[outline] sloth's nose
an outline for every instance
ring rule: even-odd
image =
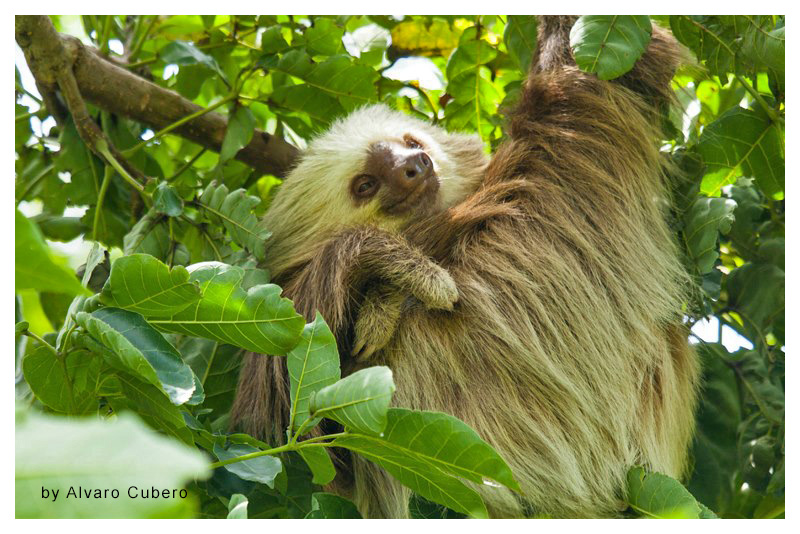
[[[431,159],[425,153],[420,151],[410,155],[406,159],[400,166],[399,173],[403,179],[410,184],[415,184],[430,177],[433,171]]]

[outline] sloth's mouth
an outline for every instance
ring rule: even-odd
[[[438,177],[434,172],[429,177],[424,180],[414,189],[402,198],[383,206],[383,211],[390,215],[401,215],[413,209],[433,206],[440,186],[440,182]]]

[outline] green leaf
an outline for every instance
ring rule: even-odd
[[[306,515],[305,519],[362,519],[361,515],[358,511],[354,503],[342,497],[327,493],[313,493],[311,503],[311,511]]]
[[[335,439],[334,445],[346,448],[381,466],[395,478],[418,494],[429,500],[443,505],[457,512],[478,518],[488,518],[488,512],[479,494],[456,478],[445,473],[426,461],[399,448],[376,446],[376,441],[365,436],[354,435]]]
[[[152,488],[181,488],[185,483],[208,476],[207,462],[201,453],[156,434],[131,415],[121,414],[115,420],[85,419],[69,419],[28,412],[17,417],[15,432],[15,514],[17,518],[127,518],[188,517],[191,513],[190,500],[176,498],[141,498],[141,493]],[[110,490],[107,497],[93,498],[67,497],[70,488],[83,489],[118,489],[119,498],[112,498]],[[134,488],[140,498],[129,498],[128,488]],[[47,490],[50,496],[43,498],[43,490]],[[57,499],[53,497],[53,491],[58,491]]]
[[[334,383],[341,378],[336,340],[321,315],[317,313],[315,321],[305,325],[300,342],[287,355],[287,368],[289,373],[291,406],[290,423],[290,432],[295,433],[309,418],[309,397],[321,389]],[[318,418],[314,422],[304,426],[307,431],[319,422]]]
[[[227,470],[245,480],[261,483],[273,489],[275,482],[275,478],[283,469],[281,461],[276,456],[265,455],[229,464],[222,466]],[[226,449],[216,444],[214,446],[214,453],[220,461],[230,460],[242,456],[260,451],[260,449],[244,444],[232,444]]]
[[[738,312],[745,320],[745,326],[749,329],[756,326],[755,334],[760,330],[767,329],[771,320],[783,310],[785,305],[785,275],[784,270],[772,264],[756,263],[748,263],[732,271],[726,281],[729,306]]]
[[[232,405],[238,383],[239,371],[242,361],[241,355],[242,349],[229,345],[225,345],[209,340],[192,337],[183,337],[180,344],[176,347],[181,353],[185,362],[191,366],[196,376],[202,377],[202,384],[206,394],[202,408],[211,410],[215,416],[228,413]]]
[[[311,396],[309,407],[311,417],[326,417],[343,424],[346,428],[368,434],[381,434],[386,426],[388,407],[395,389],[391,370],[383,365],[360,370],[318,391]]]
[[[281,289],[273,284],[256,285],[245,290],[242,285],[246,272],[243,268],[212,262],[207,262],[189,267],[191,282],[199,284],[203,297],[172,317],[149,319],[150,324],[166,331],[210,339],[263,354],[283,355],[297,344],[304,325],[303,317],[296,313],[290,300],[280,297]]]
[[[90,294],[79,282],[74,273],[65,267],[56,263],[41,233],[34,223],[23,215],[19,210],[15,210],[15,289],[35,289],[39,291],[48,291],[73,295],[86,295]]]
[[[167,64],[172,63],[180,66],[193,65],[197,64],[202,65],[215,72],[223,79],[227,79],[216,60],[211,56],[196,48],[194,44],[187,42],[178,40],[174,40],[161,49],[159,53],[162,60]]]
[[[112,395],[107,399],[114,412],[133,411],[152,427],[172,436],[185,443],[193,446],[193,439],[182,412],[179,407],[173,404],[168,397],[164,395],[160,387],[145,382],[123,372],[119,372],[114,375],[113,383],[119,384],[120,396]]]
[[[166,219],[163,215],[159,214],[154,210],[151,210],[140,219],[123,238],[123,251],[125,255],[140,253],[148,254],[159,259],[165,259],[170,249],[171,242],[168,228],[165,223]]]
[[[202,296],[197,284],[189,281],[189,273],[184,267],[176,266],[171,269],[165,264],[152,256],[145,254],[134,254],[116,259],[112,265],[110,276],[100,295],[100,300],[105,305],[129,310],[140,314],[148,318],[169,317],[198,301]]]
[[[228,506],[228,512],[227,519],[248,519],[248,498],[241,494],[235,494],[231,496]]]
[[[446,106],[446,123],[449,128],[455,130],[474,129],[485,139],[490,137],[496,126],[492,120],[500,100],[500,95],[492,82],[488,69],[485,65],[496,58],[498,51],[478,36],[478,30],[473,26],[463,32],[458,47],[453,53],[448,61],[446,71],[448,80],[447,91],[454,99]]]
[[[735,490],[732,474],[738,469],[737,430],[742,420],[742,401],[736,376],[733,370],[726,362],[733,362],[724,346],[714,343],[702,343],[697,345],[697,352],[701,359],[703,371],[703,393],[700,400],[693,453],[695,460],[695,467],[688,488],[695,497],[708,505],[719,513],[725,513],[728,504]]]
[[[160,182],[153,193],[153,207],[156,212],[172,217],[177,217],[183,213],[183,201],[178,194],[175,189],[170,186],[167,182]]]
[[[374,443],[372,451],[385,450],[395,450],[429,464],[449,474],[464,478],[479,484],[493,481],[519,492],[520,488],[507,464],[493,448],[487,443],[470,427],[455,417],[440,412],[414,411],[398,408],[393,408],[388,411],[388,420],[386,428],[381,437],[359,436],[360,441]],[[343,437],[344,442],[351,438]]]
[[[309,467],[313,474],[312,483],[322,486],[331,482],[336,477],[336,470],[331,459],[329,454],[325,448],[321,447],[312,447],[308,446],[304,448],[301,448],[297,451]]]
[[[670,16],[670,26],[675,37],[694,52],[700,60],[704,60],[711,73],[717,75],[723,79],[727,79],[727,73],[734,69],[736,54],[736,46],[737,33],[735,27],[724,23],[722,17],[718,16],[690,15]]]
[[[91,229],[85,224],[80,217],[72,217],[56,216],[44,213],[42,213],[32,218],[32,219],[39,227],[41,231],[47,239],[63,242],[68,242],[85,233]]]
[[[205,189],[198,200],[212,221],[225,227],[234,242],[252,252],[256,259],[263,260],[265,256],[265,240],[270,237],[270,232],[264,228],[252,211],[260,202],[259,198],[248,194],[244,189],[238,189],[230,193],[226,186],[212,182]]]
[[[346,111],[352,111],[358,107],[378,101],[376,85],[379,75],[372,67],[355,62],[348,56],[334,56],[319,64],[312,63],[311,58],[301,50],[292,50],[284,55],[277,63],[269,66],[270,70],[288,74],[303,81],[301,85],[283,85],[276,88],[272,95],[276,102],[289,109],[305,112],[325,125]]]
[[[195,388],[192,370],[182,360],[176,349],[156,330],[147,323],[139,314],[116,308],[102,308],[91,313],[79,312],[76,318],[78,324],[84,328],[97,340],[111,351],[104,353],[110,366],[117,369],[129,372],[146,381],[161,388],[173,404],[181,405],[190,399]]]
[[[700,505],[689,492],[677,481],[665,475],[654,472],[646,472],[642,467],[634,467],[627,474],[627,503],[642,516],[652,518],[681,518],[696,519],[700,517],[701,512]]]
[[[243,148],[249,143],[252,138],[255,129],[256,121],[255,117],[248,107],[236,105],[229,117],[226,131],[219,155],[220,164],[232,158]]]
[[[275,25],[267,28],[261,35],[261,41],[262,51],[266,54],[275,54],[279,52],[283,52],[289,48],[289,46],[282,34],[282,29],[280,25]]]
[[[711,198],[699,197],[684,215],[684,237],[688,254],[700,274],[709,273],[714,267],[714,263],[719,256],[717,242],[720,232],[727,233],[730,229],[734,219],[733,213],[737,203],[733,200],[724,198]]]
[[[631,70],[636,62],[646,49],[650,41],[652,28],[649,16],[603,15],[583,15],[575,22],[570,33],[570,43],[576,63],[581,70],[597,74],[600,79],[607,80],[616,78]]]
[[[785,26],[773,29],[772,16],[746,16],[736,17],[736,20],[745,20],[745,28],[743,32],[741,52],[756,68],[765,69],[771,69],[782,75],[785,71]]]
[[[344,33],[344,29],[336,26],[335,22],[331,18],[315,17],[313,25],[304,32],[306,49],[313,54],[325,55],[329,56],[334,55],[342,51],[343,47],[342,40]]]
[[[52,348],[39,346],[26,354],[21,363],[25,379],[36,397],[54,411],[75,415],[90,413],[97,409],[98,401],[96,394],[102,360],[90,352],[82,350],[72,351],[61,360],[56,355]]]
[[[754,178],[764,193],[776,199],[783,198],[785,174],[783,134],[779,129],[764,113],[738,107],[734,107],[704,129],[696,148],[707,165],[707,174],[703,180],[702,191],[710,195],[716,194],[722,186],[733,182],[738,177],[743,175]]]
[[[528,72],[531,60],[535,51],[537,44],[537,20],[535,16],[527,15],[523,16],[517,15],[510,15],[505,29],[503,39],[510,55],[517,64],[520,70],[524,73]]]

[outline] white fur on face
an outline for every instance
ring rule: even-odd
[[[349,225],[372,224],[385,228],[395,228],[407,221],[400,217],[388,217],[380,212],[378,198],[356,206],[350,197],[350,184],[352,179],[363,172],[370,147],[379,141],[395,141],[403,145],[403,135],[410,135],[422,143],[440,183],[438,207],[447,208],[462,200],[475,189],[475,179],[466,180],[459,173],[457,157],[448,151],[448,147],[457,145],[468,137],[458,134],[450,134],[443,129],[391,109],[382,104],[358,109],[346,117],[335,122],[328,131],[312,141],[299,163],[286,178],[264,219],[265,226],[273,233],[268,243],[270,261],[274,269],[283,262],[279,256],[293,256],[285,261],[297,260],[298,247],[310,247]],[[480,152],[480,141],[470,140]]]

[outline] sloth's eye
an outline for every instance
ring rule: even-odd
[[[375,194],[378,188],[379,183],[377,179],[369,175],[362,175],[355,178],[352,183],[351,188],[354,195],[359,198],[366,198]]]
[[[422,144],[414,138],[409,135],[407,135],[403,137],[407,147],[411,149],[420,149],[422,148]]]

